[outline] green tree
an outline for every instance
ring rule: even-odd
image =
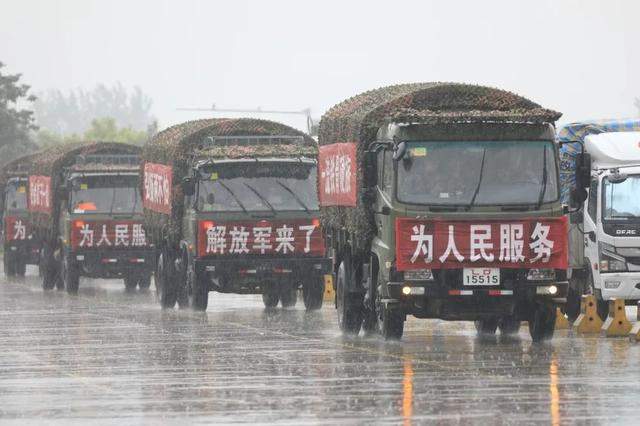
[[[39,131],[37,135],[38,144],[42,147],[47,147],[58,144],[71,142],[84,141],[102,141],[128,143],[141,145],[151,136],[150,132],[156,127],[150,126],[147,131],[133,129],[130,127],[118,127],[115,119],[110,117],[95,119],[91,122],[89,129],[80,135],[75,133],[63,136],[45,129]]]
[[[20,84],[21,74],[4,74],[2,71],[4,64],[0,61],[0,163],[5,163],[18,156],[35,149],[35,145],[30,138],[31,131],[37,130],[34,120],[33,111],[22,108],[27,104],[33,103],[36,99],[35,96],[29,94],[30,85]]]

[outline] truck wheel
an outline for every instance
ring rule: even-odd
[[[264,285],[263,290],[262,298],[265,308],[275,308],[279,302],[280,296],[278,291],[272,283],[268,283]]]
[[[209,293],[209,289],[206,283],[202,282],[202,279],[198,275],[194,273],[192,279],[192,306],[194,310],[199,311],[207,311]]]
[[[498,326],[502,335],[513,335],[518,333],[520,329],[521,325],[521,321],[515,318],[517,317],[510,315],[512,316],[506,316],[501,318],[498,324]]]
[[[78,293],[79,285],[79,274],[76,267],[73,263],[69,258],[68,255],[64,255],[61,267],[61,280],[63,285],[66,289],[68,294],[76,295]]]
[[[6,277],[11,277],[15,276],[16,273],[15,268],[15,263],[13,259],[14,257],[10,250],[6,249],[5,250],[3,258],[4,268],[4,272]]]
[[[16,258],[15,265],[16,276],[24,277],[26,273],[26,263],[22,260],[20,260]]]
[[[570,322],[574,322],[580,314],[581,294],[575,289],[569,286],[567,296],[567,301],[563,309],[567,316]]]
[[[303,281],[303,299],[306,310],[317,310],[321,308],[323,303],[324,291],[324,281],[323,277],[317,278],[309,281]]]
[[[297,293],[298,287],[295,283],[293,284],[286,284],[281,287],[280,298],[281,303],[283,308],[287,308],[296,306],[297,300]]]
[[[534,311],[532,318],[529,321],[529,331],[533,341],[536,342],[540,342],[546,340],[550,340],[553,336],[555,328],[556,310],[554,307],[541,304],[538,304]]]
[[[151,282],[151,274],[149,273],[145,273],[137,280],[137,284],[140,290],[147,290],[150,288]]]
[[[42,286],[44,290],[50,290],[56,287],[57,282],[58,278],[58,272],[55,263],[52,258],[53,254],[51,249],[48,244],[44,244],[41,250],[40,261],[40,267],[42,271]]]
[[[385,340],[398,340],[402,338],[404,326],[405,316],[400,310],[388,306],[382,306],[380,317],[381,316],[379,325],[381,333]]]
[[[123,278],[126,291],[130,292],[135,290],[137,286],[138,282],[138,277],[132,275],[128,275]]]
[[[495,335],[498,326],[499,318],[486,318],[488,319],[483,319],[475,321],[475,327],[479,336],[488,336]]]
[[[363,321],[363,312],[362,299],[359,294],[352,294],[347,291],[347,280],[353,280],[352,267],[348,259],[340,263],[337,276],[336,306],[339,326],[343,333],[358,335]]]
[[[159,255],[156,275],[157,285],[159,285],[160,291],[160,302],[163,309],[169,309],[174,307],[177,300],[177,296],[175,287],[172,283],[172,277],[170,273],[171,267],[169,266],[169,262],[166,258],[166,252],[164,252]]]

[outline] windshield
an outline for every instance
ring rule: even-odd
[[[629,175],[627,179],[623,182],[615,184],[611,183],[607,178],[603,179],[603,189],[604,193],[603,204],[603,216],[604,220],[621,220],[625,221],[640,218],[640,200],[637,195],[640,191],[640,175]]]
[[[73,178],[71,182],[72,189],[70,199],[71,212],[80,214],[87,213],[142,213],[142,204],[140,199],[138,181],[138,176],[128,175],[104,175],[102,176],[84,176]]]
[[[398,162],[397,185],[397,197],[399,201],[414,204],[447,205],[489,205],[538,204],[557,200],[559,196],[558,190],[556,160],[553,143],[548,141],[518,141],[448,142],[407,142],[408,149],[404,159]]]
[[[197,209],[204,212],[233,211],[315,211],[319,210],[316,187],[317,173],[315,164],[270,162],[272,163],[240,163],[215,165],[201,172],[198,188]]]
[[[27,184],[26,180],[10,180],[6,186],[5,193],[5,205],[7,210],[27,210]]]

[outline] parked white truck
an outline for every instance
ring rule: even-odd
[[[588,198],[584,204],[584,208],[573,215],[570,228],[570,240],[583,240],[576,252],[570,254],[572,269],[566,311],[571,320],[579,314],[581,294],[595,294],[599,316],[604,319],[608,312],[608,300],[615,298],[626,300],[627,304],[635,304],[640,298],[640,119],[576,123],[570,124],[561,129],[558,135],[559,142],[563,144],[561,166],[563,174],[568,178],[564,180],[564,194],[568,195],[570,190],[573,164],[573,154],[582,150],[591,155],[592,169]]]

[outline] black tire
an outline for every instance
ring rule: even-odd
[[[163,309],[172,309],[175,305],[177,301],[177,297],[176,286],[172,284],[173,279],[171,271],[172,271],[171,263],[167,258],[165,250],[159,256],[157,264],[156,279],[156,285],[158,285],[160,289],[160,304]]]
[[[123,278],[125,289],[126,291],[131,292],[135,290],[138,284],[139,280],[137,276],[129,275],[128,275]]]
[[[62,261],[61,268],[61,274],[60,280],[66,289],[68,294],[75,295],[78,293],[79,285],[79,274],[76,266],[69,256],[65,254]]]
[[[385,340],[398,340],[402,338],[404,326],[405,316],[400,310],[388,307],[388,305],[381,308],[380,319],[379,325],[381,334]]]
[[[15,269],[16,275],[20,277],[24,277],[26,274],[26,264],[23,260],[16,259],[14,265],[15,265]]]
[[[193,275],[191,287],[192,287],[192,308],[196,311],[206,311],[208,306],[209,291],[207,283],[203,281],[201,277],[194,273]]]
[[[297,292],[298,286],[295,284],[284,284],[280,289],[280,301],[283,308],[287,308],[294,307],[297,302]]]
[[[477,332],[478,336],[491,336],[495,335],[499,322],[499,318],[488,318],[475,321],[475,325]]]
[[[264,286],[262,298],[265,308],[275,308],[278,304],[280,297],[279,292],[275,289],[273,285],[269,284]]]
[[[521,325],[521,321],[517,319],[513,316],[506,316],[501,318],[498,324],[499,330],[502,335],[514,335],[518,333],[520,329]]]
[[[53,258],[53,253],[51,249],[48,244],[44,244],[41,250],[40,259],[40,267],[42,271],[42,284],[43,290],[50,290],[57,286],[59,280],[59,274],[57,270],[57,266]]]
[[[12,277],[16,275],[14,256],[10,249],[5,249],[4,256],[3,255],[4,272],[6,277]]]
[[[149,273],[145,273],[137,280],[137,285],[140,290],[147,290],[150,288],[151,282],[151,274]]]
[[[555,307],[541,304],[538,304],[534,311],[532,318],[529,321],[529,330],[531,337],[534,342],[539,342],[552,339],[555,329],[556,315],[556,311]]]
[[[323,305],[324,291],[324,281],[323,277],[317,278],[304,282],[302,290],[303,296],[303,300],[305,307],[307,311],[316,310],[320,309]]]
[[[336,283],[336,305],[339,327],[343,333],[357,335],[362,325],[364,312],[362,300],[362,295],[350,293],[347,289],[347,282],[354,279],[354,275],[352,271],[352,266],[348,258],[341,262],[338,271]]]
[[[581,296],[583,295],[574,288],[570,286],[568,289],[567,298],[567,302],[563,308],[563,312],[567,315],[568,320],[573,323],[576,320],[580,313],[581,303]]]

